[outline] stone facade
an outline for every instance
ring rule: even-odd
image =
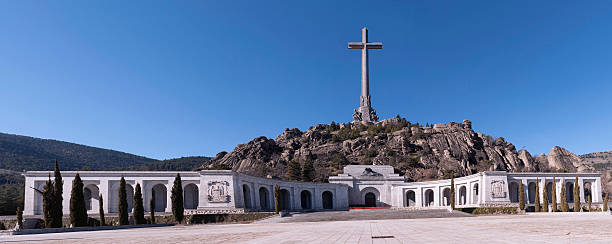
[[[534,205],[535,189],[535,182],[539,181],[540,188],[539,192],[541,201],[543,201],[543,185],[547,186],[549,203],[552,201],[552,181],[554,175],[556,182],[557,201],[560,205],[562,182],[565,182],[568,202],[573,202],[573,184],[577,175],[580,188],[580,198],[582,203],[586,203],[586,196],[590,194],[593,206],[601,205],[603,200],[601,193],[601,181],[599,173],[511,173],[503,171],[488,171],[454,179],[455,189],[455,202],[457,207],[514,206],[518,205],[519,183],[524,184],[526,205]],[[345,167],[343,174],[329,178],[330,183],[345,184],[349,186],[349,205],[354,206],[370,206],[383,207],[387,206],[399,208],[445,207],[450,205],[450,179],[424,182],[405,182],[403,177],[393,173],[393,167],[385,165],[350,165]]]
[[[155,191],[156,207],[155,212],[171,212],[171,203],[170,194],[176,174],[181,174],[184,197],[184,205],[186,213],[239,213],[253,211],[274,211],[274,186],[278,185],[281,190],[281,209],[293,211],[310,210],[348,210],[348,202],[347,198],[348,186],[339,184],[295,182],[249,176],[227,170],[204,170],[197,172],[193,171],[183,172],[125,171],[87,171],[79,172],[84,184],[84,191],[88,213],[97,214],[99,209],[98,196],[102,194],[104,201],[104,209],[106,213],[118,213],[118,195],[119,181],[122,176],[126,179],[128,200],[128,207],[131,212],[133,193],[136,183],[141,184],[146,211],[150,211],[149,204],[153,190]],[[51,172],[45,171],[30,171],[23,174],[26,179],[25,188],[24,215],[42,215],[42,196],[32,188],[41,190],[48,178]],[[76,171],[61,171],[64,181],[63,210],[64,214],[68,214],[71,188]]]
[[[193,214],[222,213],[239,213],[255,211],[274,211],[274,186],[280,186],[279,199],[282,210],[296,211],[346,210],[351,206],[408,208],[446,208],[450,203],[450,180],[442,180],[422,182],[407,182],[404,177],[394,173],[393,167],[386,165],[349,165],[344,168],[343,174],[329,178],[329,183],[297,182],[251,176],[226,170],[211,170],[179,172],[131,171],[87,171],[79,172],[84,184],[84,192],[88,213],[97,215],[99,206],[99,195],[103,196],[105,213],[118,213],[118,192],[120,177],[124,177],[127,183],[128,207],[131,212],[134,186],[138,183],[142,187],[145,211],[150,211],[148,204],[154,191],[156,202],[156,212],[171,212],[170,192],[176,175],[180,174],[182,179],[185,212]],[[455,179],[455,202],[458,207],[513,206],[518,205],[519,183],[524,184],[526,205],[533,205],[535,196],[535,182],[539,181],[540,188],[539,193],[543,200],[543,186],[547,186],[550,201],[551,201],[553,175],[556,181],[558,203],[560,203],[562,184],[566,184],[568,202],[573,203],[573,188],[576,175],[580,186],[580,198],[582,203],[586,203],[586,196],[591,196],[593,206],[599,206],[603,202],[600,174],[596,173],[511,173],[500,171],[488,171]],[[24,215],[42,215],[42,196],[34,188],[41,190],[51,173],[47,171],[30,171],[23,174],[26,179],[25,184]],[[64,214],[68,214],[71,188],[76,171],[62,171],[64,181],[63,210]]]

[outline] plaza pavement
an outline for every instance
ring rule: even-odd
[[[463,243],[612,243],[612,216],[600,214],[576,214],[554,215],[550,214],[439,218],[397,219],[383,220],[360,220],[317,222],[266,223],[213,225],[197,225],[102,231],[95,231],[28,235],[0,236],[0,242],[13,243],[85,243],[89,244],[102,243],[273,243]]]

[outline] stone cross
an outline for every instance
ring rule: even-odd
[[[360,100],[360,107],[354,111],[353,117],[355,122],[376,122],[378,119],[376,112],[371,106],[370,96],[369,91],[369,72],[368,49],[382,49],[382,42],[370,43],[368,41],[368,31],[365,26],[362,30],[362,42],[348,42],[348,49],[362,49],[362,67],[361,84],[362,86]]]

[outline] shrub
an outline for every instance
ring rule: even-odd
[[[548,212],[548,194],[547,189],[546,178],[544,179],[543,194],[543,202],[542,211],[544,212]]]
[[[155,194],[153,190],[151,193],[151,198],[149,203],[150,213],[150,220],[151,224],[155,224]]]
[[[536,179],[535,188],[535,197],[534,202],[535,200],[534,211],[536,212],[540,212],[541,208],[540,210],[539,188],[539,181],[540,180]]]
[[[274,188],[274,199],[275,213],[277,213],[278,214],[280,210],[280,187],[277,185],[275,185]]]
[[[603,201],[603,211],[606,212],[608,211],[608,193],[606,193]]]
[[[454,174],[452,178],[451,178],[450,195],[450,201],[451,209],[455,209],[455,195],[454,178]]]
[[[556,181],[554,176],[553,175],[552,190],[552,194],[551,192],[552,198],[552,210],[553,212],[557,212],[557,205],[556,188]]]
[[[580,187],[578,183],[578,177],[576,176],[574,183],[574,211],[576,212],[580,211],[581,206],[580,191]]]
[[[18,228],[21,229],[23,228],[23,212],[20,206],[19,208],[18,206],[16,214],[17,224]]]
[[[568,205],[566,193],[565,181],[564,178],[562,182],[561,195],[561,211],[563,212],[567,212],[569,211],[569,207]]]
[[[51,208],[52,208],[51,213],[53,217],[51,225],[54,228],[62,228],[63,210],[63,182],[60,170],[58,164],[57,160],[55,160],[54,178],[55,177],[53,186],[54,186],[52,201],[53,202]]]

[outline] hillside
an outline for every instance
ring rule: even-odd
[[[461,123],[436,124],[431,126],[412,124],[404,119],[399,117],[372,124],[323,124],[314,126],[303,132],[298,129],[287,129],[274,140],[263,137],[256,138],[246,144],[238,145],[231,153],[222,152],[203,168],[225,167],[253,175],[286,178],[285,173],[289,161],[297,161],[301,164],[308,161],[314,163],[316,174],[316,181],[325,181],[328,176],[339,174],[344,166],[350,164],[385,164],[393,166],[399,174],[404,176],[409,181],[416,181],[448,178],[453,171],[458,177],[488,170],[496,170],[516,172],[590,172],[595,170],[593,164],[558,146],[553,147],[548,155],[544,154],[534,157],[526,150],[517,151],[514,145],[501,137],[497,138],[473,131],[470,120],[465,120]],[[605,189],[612,190],[612,185]]]
[[[162,161],[117,151],[93,147],[67,142],[0,133],[0,215],[10,215],[15,214],[17,206],[21,206],[23,202],[24,178],[20,175],[23,170],[53,170],[55,159],[59,162],[61,170],[141,170],[145,171],[152,170],[158,171],[171,170],[194,170],[211,159],[207,157],[186,157]]]

